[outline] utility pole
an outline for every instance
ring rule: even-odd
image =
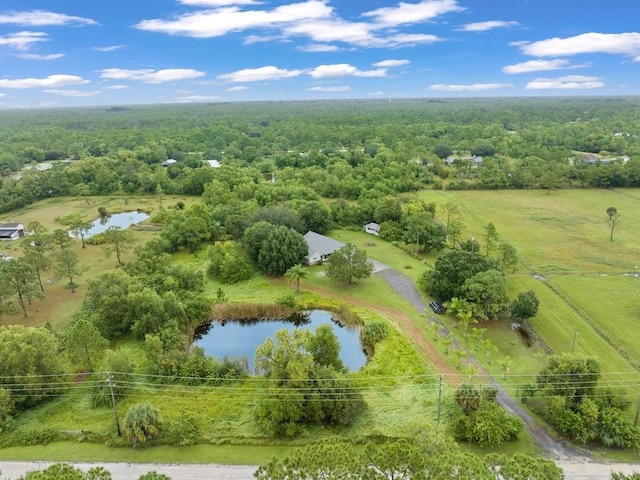
[[[113,386],[114,388],[113,376],[108,372],[106,381],[110,389],[110,391],[114,413],[115,422],[118,436],[120,437],[122,436],[121,431],[117,409],[117,406],[114,393]]]
[[[442,389],[443,378],[441,374],[439,381],[438,403],[437,408],[437,423],[440,423],[441,409]]]

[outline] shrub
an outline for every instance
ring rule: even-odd
[[[160,434],[161,424],[159,413],[150,403],[134,404],[127,412],[124,419],[124,434],[133,444],[140,443],[144,443],[155,438]]]
[[[164,437],[170,445],[183,447],[196,444],[201,439],[201,431],[196,416],[191,412],[183,410],[178,418],[168,421],[166,427]]]
[[[373,321],[365,324],[360,331],[361,341],[366,350],[374,351],[375,345],[382,341],[388,335],[388,324],[381,321]]]

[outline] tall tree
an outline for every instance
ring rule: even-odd
[[[488,258],[495,248],[498,241],[498,235],[497,230],[493,223],[489,222],[485,228],[485,233],[484,237],[485,241],[485,256]]]
[[[22,245],[24,253],[23,259],[34,268],[37,276],[41,291],[44,292],[44,288],[42,280],[42,273],[48,270],[52,266],[52,261],[48,254],[54,248],[52,235],[45,232],[36,233],[23,240]]]
[[[65,248],[58,253],[56,257],[56,263],[54,266],[56,273],[61,277],[65,277],[69,279],[69,287],[71,288],[71,292],[74,293],[76,286],[74,279],[77,276],[81,276],[84,272],[88,270],[88,266],[80,263],[77,253],[67,248]]]
[[[84,219],[80,213],[74,211],[74,213],[64,216],[60,219],[60,223],[69,227],[72,234],[81,239],[82,244],[82,248],[86,248],[85,238],[87,234],[92,227],[92,222]]]
[[[110,226],[104,233],[106,244],[102,247],[108,257],[114,252],[116,255],[118,266],[123,266],[122,258],[122,254],[132,248],[134,243],[134,237],[132,232],[128,229],[123,229],[118,226]]]
[[[265,237],[260,246],[257,262],[258,267],[264,272],[270,275],[282,275],[291,267],[302,262],[303,259],[308,252],[308,246],[302,235],[296,231],[288,227],[271,225]]]
[[[44,296],[40,288],[35,269],[23,257],[9,261],[1,262],[3,279],[8,288],[9,295],[13,294],[17,295],[18,301],[25,317],[28,317],[27,306],[28,302],[30,305],[32,299],[43,298]]]
[[[331,254],[328,267],[326,273],[328,277],[341,282],[352,284],[355,280],[368,278],[372,274],[373,268],[373,264],[367,259],[366,251],[358,249],[354,244],[348,243]]]
[[[500,272],[492,269],[484,272],[480,272],[469,278],[463,283],[461,294],[464,299],[475,306],[474,310],[477,315],[485,320],[494,318],[509,307],[509,301],[507,293],[505,276]]]
[[[92,371],[97,362],[102,356],[109,343],[105,338],[101,336],[99,331],[95,325],[87,319],[79,318],[67,325],[62,336],[62,344],[69,358],[74,366]]]
[[[610,228],[610,241],[613,241],[613,237],[614,233],[620,226],[620,216],[616,207],[608,207],[606,211],[607,215],[607,221]]]
[[[300,280],[307,278],[307,272],[305,268],[300,264],[296,264],[288,269],[285,273],[285,277],[291,282],[296,284],[296,288],[297,292],[300,292]]]

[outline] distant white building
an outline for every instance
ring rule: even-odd
[[[221,163],[217,160],[204,160],[204,163],[213,168],[219,168],[221,167]]]
[[[169,159],[163,162],[162,163],[162,167],[168,167],[178,162],[174,159]]]
[[[366,233],[378,236],[379,234],[380,229],[380,225],[378,223],[374,222],[370,222],[364,225],[364,230]]]

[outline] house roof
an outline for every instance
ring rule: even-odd
[[[380,227],[380,226],[378,223],[374,222],[370,222],[366,224],[365,223],[364,227],[370,229],[370,230],[379,231]]]
[[[21,228],[25,228],[24,227],[22,223],[13,222],[10,222],[6,223],[1,223],[0,225],[0,229],[5,230],[5,229],[9,230],[9,229],[13,230]]]
[[[312,231],[309,231],[303,236],[308,245],[309,249],[308,248],[309,255],[318,252],[326,254],[330,254],[344,246],[344,244],[340,242],[325,236]]]

